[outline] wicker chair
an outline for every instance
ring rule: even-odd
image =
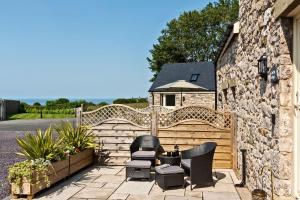
[[[152,166],[155,166],[156,160],[158,156],[158,155],[162,150],[159,139],[157,137],[149,135],[144,135],[136,138],[132,143],[130,147],[131,156],[131,160],[149,160],[152,162]]]
[[[209,183],[213,183],[212,172],[212,166],[214,154],[217,144],[213,142],[207,142],[205,143],[188,150],[182,151],[181,154],[182,158],[181,163],[182,168],[184,169],[186,174],[190,177],[190,182],[191,182],[190,186],[192,191],[192,185],[194,184],[199,185],[203,185]]]

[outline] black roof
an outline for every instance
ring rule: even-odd
[[[192,74],[199,74],[197,81],[191,83],[207,89],[207,91],[214,91],[215,89],[215,73],[214,64],[211,62],[197,62],[193,63],[180,63],[168,64],[164,64],[156,79],[153,83],[149,90],[149,92],[155,92],[157,87],[162,86],[166,84],[172,83],[179,80],[184,80],[188,82],[190,82],[190,81]],[[158,91],[162,91],[161,89]]]

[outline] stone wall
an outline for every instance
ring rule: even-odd
[[[182,103],[182,106],[199,105],[211,108],[214,108],[215,106],[215,93],[213,92],[184,92],[183,91],[182,96],[184,100]],[[175,94],[175,107],[178,108],[180,107],[181,97],[181,93],[168,93],[170,94]],[[154,97],[154,105],[160,105],[160,98],[161,93],[153,93]],[[149,93],[149,105],[153,105],[152,102],[152,93]],[[168,94],[167,93],[163,93],[166,94]]]
[[[271,192],[271,181],[269,172],[265,171],[260,175],[259,173],[263,166],[268,165],[272,166],[274,173],[274,190],[276,197],[280,197],[280,199],[292,197],[293,182],[292,178],[293,174],[293,156],[292,152],[293,146],[293,74],[295,69],[292,64],[292,52],[291,48],[292,40],[292,19],[281,19],[275,20],[272,13],[273,11],[274,0],[240,0],[240,31],[237,37],[232,40],[231,44],[223,55],[221,55],[217,63],[218,101],[218,109],[223,110],[230,110],[235,112],[237,116],[237,141],[238,151],[242,148],[247,149],[247,185],[251,191],[255,188],[265,188],[270,196]],[[271,84],[269,74],[265,86],[263,80],[258,74],[257,61],[263,53],[266,53],[268,58],[268,67],[276,66],[278,68],[280,79],[278,84]],[[237,82],[237,86],[226,90],[222,90],[222,84],[231,75],[236,76]],[[238,170],[241,174],[241,155],[239,152],[238,161]],[[272,114],[275,114],[275,124],[272,123]]]

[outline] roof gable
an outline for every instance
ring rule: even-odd
[[[153,83],[149,90],[149,92],[154,92],[156,88],[179,80],[184,80],[192,83],[208,90],[209,91],[214,91],[215,89],[215,77],[214,64],[211,62],[196,62],[194,63],[181,63],[167,64],[163,65],[162,69],[159,73],[156,79]],[[199,74],[199,76],[197,80],[192,82],[190,81],[192,74]]]

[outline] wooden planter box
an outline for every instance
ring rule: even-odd
[[[75,155],[72,155],[69,157],[70,161],[70,172],[68,173],[72,174],[78,171],[83,168],[88,166],[92,164],[93,162],[94,149],[87,149]]]
[[[49,172],[48,176],[49,176],[50,185],[51,185],[69,176],[83,168],[88,166],[92,164],[93,162],[93,158],[94,150],[92,149],[87,149],[77,154],[69,156],[66,160],[60,161],[51,164],[53,165],[49,167]],[[47,184],[43,177],[38,177],[41,179],[36,180],[36,175],[33,175],[33,180],[35,180],[35,182],[31,183],[24,179],[22,185],[18,185],[13,183],[11,185],[11,191],[13,198],[17,198],[21,196],[27,196],[27,199],[32,199],[34,195],[35,194],[40,191],[46,188]]]

